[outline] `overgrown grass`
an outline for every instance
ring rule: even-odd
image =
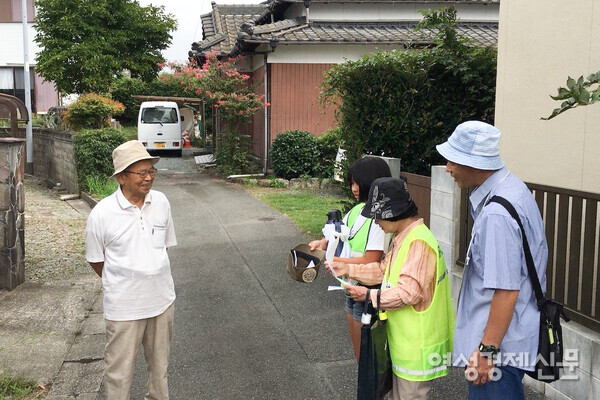
[[[114,179],[107,177],[99,176],[95,175],[93,176],[87,176],[86,179],[87,192],[93,197],[97,199],[101,199],[108,196],[116,191],[118,184]]]
[[[260,198],[268,204],[287,215],[306,233],[312,238],[318,238],[322,236],[321,231],[327,219],[327,212],[335,208],[343,210],[348,200],[334,197],[324,197],[308,193],[288,193],[280,192],[275,193],[266,194]]]
[[[34,381],[19,376],[15,376],[4,373],[0,374],[0,400],[30,400],[42,398],[45,394],[45,390],[41,388],[38,388],[38,384]]]

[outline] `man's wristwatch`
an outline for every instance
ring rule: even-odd
[[[497,356],[500,350],[499,348],[493,345],[484,345],[482,341],[479,346],[479,350],[482,356],[483,356],[489,359],[496,359]]]

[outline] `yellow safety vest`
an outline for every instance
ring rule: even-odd
[[[354,236],[348,239],[348,242],[353,252],[357,252],[364,255],[372,222],[372,218],[367,218],[364,222],[362,226],[355,232]],[[362,210],[365,204],[366,203],[359,203],[350,210],[347,221],[347,225],[351,230],[359,214]]]
[[[422,240],[435,252],[437,260],[436,267],[436,282],[433,298],[428,308],[422,311],[416,311],[412,305],[408,305],[400,309],[386,312],[387,316],[387,329],[390,352],[394,374],[399,377],[411,381],[427,381],[447,375],[452,351],[455,319],[448,276],[443,256],[436,240],[425,224],[416,227],[410,232],[402,243],[390,270],[389,261],[384,274],[384,279],[382,283],[382,290],[397,285],[400,274],[412,242],[416,240]]]

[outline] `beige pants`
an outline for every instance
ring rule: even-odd
[[[144,356],[147,363],[148,375],[148,392],[145,397],[146,400],[168,400],[167,368],[170,349],[170,342],[173,332],[174,308],[172,303],[167,310],[160,315],[147,319],[128,321],[113,321],[105,320],[106,324],[107,343],[105,349],[105,375],[104,382],[106,399],[115,400],[130,400],[131,384],[134,370],[135,360],[141,343],[144,350]]]
[[[430,391],[432,387],[432,381],[419,382],[409,381],[398,377],[394,374],[393,379],[393,388],[389,395],[389,400],[427,400]]]

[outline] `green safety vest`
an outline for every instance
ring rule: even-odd
[[[364,255],[366,248],[368,237],[370,230],[372,219],[368,217],[366,220],[353,237],[349,238],[348,242],[353,252],[357,252]],[[359,203],[353,207],[349,213],[347,221],[347,226],[352,229],[355,221],[362,210],[365,204],[366,203]]]
[[[411,381],[427,381],[447,375],[453,343],[455,317],[451,297],[449,280],[443,256],[436,240],[428,228],[423,224],[416,227],[410,232],[402,243],[390,270],[389,263],[386,267],[382,284],[382,290],[397,285],[402,268],[412,242],[416,240],[422,240],[435,252],[437,260],[436,266],[436,282],[433,298],[428,308],[422,311],[416,311],[411,304],[397,310],[387,311],[387,328],[390,353],[394,374],[399,377]]]

